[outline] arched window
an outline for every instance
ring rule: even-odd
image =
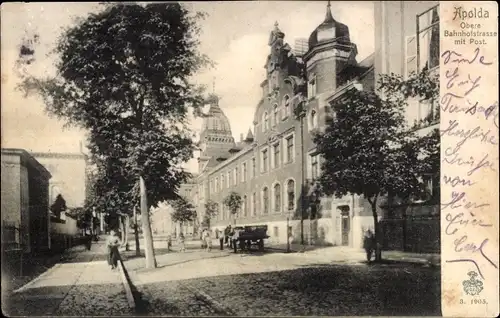
[[[277,125],[279,120],[279,109],[277,104],[275,104],[273,108],[273,126]]]
[[[288,95],[286,95],[284,96],[283,105],[283,118],[285,118],[290,115],[290,99]]]
[[[277,212],[281,212],[281,188],[279,183],[276,183],[274,186],[274,211]]]
[[[295,208],[295,185],[294,180],[289,180],[287,183],[287,189],[286,187],[287,195],[287,200],[288,210],[294,210]]]
[[[269,115],[266,111],[264,114],[264,131],[268,130],[269,128]]]
[[[267,187],[264,187],[263,191],[262,189],[263,207],[263,214],[268,214],[269,210],[269,192]]]
[[[242,214],[245,218],[247,215],[248,204],[247,201],[247,197],[248,196],[244,195],[242,205]]]

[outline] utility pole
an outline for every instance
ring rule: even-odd
[[[300,217],[301,215],[300,221],[301,243],[303,251],[304,249],[304,218],[305,202],[304,198],[305,194],[305,160],[304,137],[304,122],[305,110],[302,110],[300,116],[301,141],[301,189],[300,204],[301,208]]]

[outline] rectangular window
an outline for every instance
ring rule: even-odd
[[[311,171],[312,175],[311,176],[313,180],[316,180],[318,178],[319,174],[319,168],[318,155],[314,155],[312,156],[311,157]]]
[[[234,170],[234,184],[237,185],[239,180],[238,171],[239,173],[238,168],[237,166]]]
[[[231,185],[231,173],[229,170],[227,173],[227,181],[228,189]]]
[[[221,178],[220,187],[221,191],[223,189],[225,185],[225,181],[224,174],[221,174],[221,175],[220,179]]]
[[[439,51],[440,47],[439,36],[439,5],[436,5],[416,16],[416,28],[417,32],[416,41],[416,54],[417,70],[420,71],[425,68],[429,69],[429,70],[439,66],[439,60],[440,56]]]
[[[280,145],[281,144],[277,143],[273,145],[273,168],[278,168],[280,165]]]
[[[293,161],[294,153],[294,136],[292,135],[286,138],[286,150],[285,161],[286,163],[290,163]]]
[[[261,172],[265,172],[267,171],[268,163],[268,150],[266,149],[264,150],[262,150],[261,154],[262,158],[261,163]]]
[[[253,179],[256,175],[256,158],[254,158],[256,157],[252,158],[252,175],[251,175]]]
[[[244,182],[246,181],[247,169],[246,162],[242,164],[242,170],[241,181]]]
[[[219,189],[219,182],[217,181],[219,181],[217,177],[215,180],[215,191],[218,191]]]
[[[316,96],[316,85],[317,85],[316,81],[316,77],[315,75],[311,75],[310,78],[308,82],[308,98],[312,98]]]
[[[257,206],[256,195],[255,191],[252,195],[252,216],[256,216]]]
[[[405,78],[409,78],[410,77],[412,73],[416,73],[417,69],[417,45],[416,36],[412,35],[414,36],[408,36],[406,37],[405,48],[406,52],[405,57]]]
[[[273,229],[273,233],[274,237],[277,237],[275,238],[279,237],[279,229],[276,225]]]

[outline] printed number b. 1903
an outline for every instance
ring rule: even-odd
[[[471,299],[469,303],[469,304],[473,305],[480,304],[487,304],[487,303],[486,299]],[[460,304],[467,304],[467,302],[463,300],[465,299],[460,299]]]

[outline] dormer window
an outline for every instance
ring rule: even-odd
[[[290,115],[290,99],[288,95],[285,95],[283,101],[283,114],[282,119],[284,119]]]
[[[316,79],[316,75],[312,74],[309,78],[308,85],[308,97],[311,98],[315,97],[316,95],[316,84],[317,86]]]
[[[273,108],[273,126],[276,126],[278,124],[279,116],[279,109],[277,104],[275,104]]]

